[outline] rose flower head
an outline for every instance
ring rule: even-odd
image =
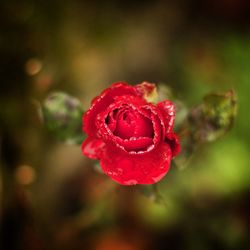
[[[123,185],[148,184],[152,184],[157,182],[165,176],[169,169],[172,158],[180,152],[180,147],[179,140],[173,130],[175,115],[175,106],[171,101],[167,100],[154,104],[149,102],[156,93],[156,88],[154,84],[146,82],[132,86],[124,82],[116,82],[106,89],[98,96],[92,100],[91,106],[87,112],[83,115],[83,130],[88,135],[82,145],[82,151],[84,155],[90,158],[100,160],[101,167],[105,174],[115,181]]]

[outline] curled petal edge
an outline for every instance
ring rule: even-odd
[[[157,106],[160,110],[163,115],[165,125],[166,129],[166,133],[168,133],[172,131],[174,124],[175,116],[175,112],[176,112],[174,104],[170,101],[168,100],[157,103]]]

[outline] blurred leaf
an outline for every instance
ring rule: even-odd
[[[232,127],[236,114],[237,105],[235,93],[233,90],[231,90],[223,94],[210,94],[204,97],[203,105],[202,106],[202,110],[205,122],[210,125],[211,129],[207,134],[206,140],[211,141],[215,140],[222,135],[232,128]]]
[[[204,97],[203,102],[199,105],[191,109],[188,114],[187,118],[179,128],[178,133],[181,138],[182,152],[174,161],[174,162],[178,167],[183,168],[187,165],[197,148],[203,143],[214,141],[224,135],[228,131],[232,128],[235,118],[236,114],[237,106],[235,91],[231,90],[227,92],[220,94],[209,94]]]
[[[154,185],[139,185],[138,188],[141,194],[142,194],[147,197],[151,200],[159,204],[166,206],[166,202],[163,196],[160,192],[157,184],[152,184]]]
[[[84,137],[82,130],[82,122],[83,108],[81,103],[78,99],[67,94],[62,92],[54,92],[49,95],[45,100],[42,106],[42,111],[43,115],[44,123],[47,129],[52,133],[60,140],[66,143],[71,144],[79,144],[83,141]]]
[[[192,109],[189,114],[189,129],[191,129],[191,135],[196,143],[200,143],[204,142],[213,141],[224,135],[227,131],[231,129],[236,115],[236,110],[237,104],[235,95],[234,91],[231,90],[227,92],[222,94],[209,94],[205,96],[202,103],[198,106]]]

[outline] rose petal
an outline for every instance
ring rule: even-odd
[[[153,143],[153,142],[152,138],[145,137],[141,137],[137,138],[133,137],[128,140],[123,140],[120,144],[123,146],[125,150],[129,152],[132,151],[146,151],[148,147],[152,145]]]
[[[134,136],[139,137],[148,137],[153,138],[154,136],[154,132],[153,125],[152,121],[148,118],[138,113],[135,123]]]
[[[136,124],[136,113],[127,108],[124,108],[117,116],[117,126],[115,131],[114,132],[115,135],[121,138],[126,139],[127,139],[133,136]]]
[[[100,161],[103,171],[115,181],[123,185],[146,184],[152,184],[157,182],[165,176],[169,169],[172,156],[172,153],[170,147],[167,143],[161,143],[156,149],[142,155],[140,154],[130,155],[116,147],[109,145],[105,146],[105,151],[102,156]]]
[[[126,109],[122,112],[120,114],[117,118],[117,127],[115,131],[114,130],[114,134],[124,139],[128,139],[132,137],[153,137],[154,133],[153,130],[153,126],[151,120],[143,115],[142,115],[136,110],[129,108],[127,109]]]
[[[156,106],[151,104],[147,104],[140,108],[139,112],[143,114],[151,120],[153,125],[154,137],[154,144],[158,144],[160,141],[165,139],[165,126],[164,119],[161,113]]]
[[[161,111],[163,115],[165,125],[166,129],[166,133],[168,133],[172,131],[174,125],[175,113],[175,107],[173,103],[171,101],[167,100],[165,101],[163,101],[157,104],[158,107]]]
[[[113,133],[116,128],[117,122],[116,117],[116,113],[117,115],[118,110],[114,110],[112,111],[108,114],[108,115],[106,119],[106,122],[109,128]]]
[[[174,133],[170,133],[168,134],[167,134],[166,138],[166,142],[169,144],[172,151],[172,153],[173,157],[179,154],[181,150],[181,148],[178,136]]]
[[[117,102],[125,104],[132,104],[134,106],[140,106],[146,104],[147,104],[146,100],[143,99],[143,98],[136,96],[131,95],[127,95],[125,92],[124,95],[122,95],[114,97],[115,102]]]
[[[96,135],[97,129],[95,125],[95,123],[96,115],[100,113],[107,109],[108,106],[113,102],[115,97],[124,95],[137,96],[138,96],[138,94],[136,90],[133,86],[131,86],[124,82],[118,82],[113,84],[112,84],[110,88],[108,88],[102,92],[99,96],[93,99],[91,104],[92,104],[88,111],[84,114],[83,119],[83,131],[90,136],[95,137]]]
[[[82,151],[84,155],[90,158],[95,159],[99,159],[101,156],[103,152],[105,145],[105,144],[102,140],[98,139],[91,138],[87,138],[82,144]]]

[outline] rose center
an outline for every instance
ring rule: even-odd
[[[136,137],[137,138],[142,137],[146,137],[153,138],[153,128],[152,121],[146,117],[141,114],[137,111],[127,109],[117,113],[116,117],[116,127],[114,131],[113,130],[114,135],[118,136],[123,139],[128,139],[132,137]]]

